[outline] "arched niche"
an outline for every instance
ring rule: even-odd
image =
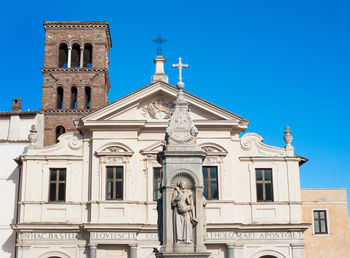
[[[255,253],[255,254],[250,257],[252,258],[286,258],[286,256],[279,252],[274,250],[262,250],[264,251],[259,251]]]
[[[65,253],[61,251],[50,251],[38,257],[41,258],[72,258],[72,257]]]
[[[177,170],[179,171],[174,172],[172,177],[168,183],[171,187],[176,187],[178,183],[182,180],[186,181],[187,187],[189,189],[194,190],[196,186],[200,185],[199,184],[199,180],[195,174],[192,171],[184,169]]]

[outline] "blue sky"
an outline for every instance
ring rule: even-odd
[[[40,69],[43,65],[45,33],[41,23],[45,20],[81,21],[98,20],[109,21],[113,44],[110,54],[110,76],[112,87],[109,94],[109,101],[114,100],[149,83],[154,70],[153,58],[156,53],[156,46],[151,42],[159,33],[167,40],[163,52],[167,60],[165,69],[172,84],[176,83],[178,73],[169,66],[180,56],[191,66],[183,74],[187,91],[240,115],[251,121],[248,132],[258,132],[264,139],[264,143],[284,147],[283,134],[285,125],[290,125],[294,139],[293,144],[297,154],[307,157],[310,161],[301,167],[301,185],[305,188],[350,188],[350,139],[348,131],[350,127],[349,115],[350,77],[350,34],[349,1],[328,0],[257,1],[114,1],[8,1],[2,4],[0,19],[2,25],[0,46],[2,50],[0,110],[10,110],[12,97],[21,97],[24,109],[40,110],[42,75]]]

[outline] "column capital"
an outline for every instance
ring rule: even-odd
[[[97,244],[95,243],[89,243],[88,245],[90,249],[96,249],[97,248]]]
[[[290,243],[290,246],[293,248],[305,248],[305,243]]]
[[[72,50],[72,46],[70,44],[68,47],[68,50]]]
[[[240,242],[234,242],[232,243],[235,249],[236,248],[243,248],[244,246],[244,244]]]
[[[138,247],[138,243],[130,243],[129,246],[131,248],[137,248]]]

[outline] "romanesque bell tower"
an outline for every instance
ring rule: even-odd
[[[42,69],[43,76],[42,97],[42,110],[45,116],[45,121],[44,146],[56,143],[58,138],[62,133],[77,130],[74,121],[92,111],[100,108],[108,104],[108,93],[110,86],[108,71],[109,63],[109,50],[112,46],[109,26],[108,22],[63,22],[47,21],[43,24],[46,32],[45,47],[45,57],[44,66]]]

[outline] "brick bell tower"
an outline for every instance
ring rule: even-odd
[[[46,21],[43,25],[46,31],[45,48],[45,56],[44,67],[41,69],[43,74],[42,99],[42,110],[44,113],[45,119],[44,146],[55,144],[59,136],[64,133],[70,131],[76,131],[76,127],[74,121],[87,114],[108,104],[108,92],[110,88],[110,84],[108,72],[109,62],[109,50],[112,46],[109,26],[108,22],[66,22]]]

